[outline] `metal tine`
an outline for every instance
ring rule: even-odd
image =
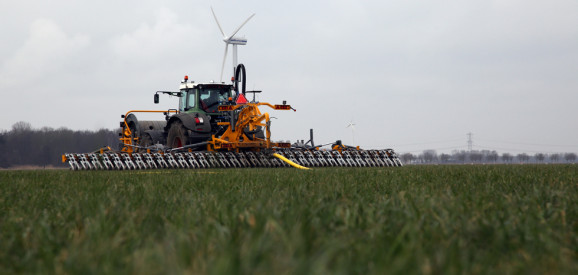
[[[190,169],[191,168],[201,168],[199,163],[198,162],[194,157],[192,153],[188,152],[183,155],[185,156],[187,161],[188,161]]]
[[[123,154],[122,155],[122,159],[123,159],[125,164],[128,168],[130,170],[136,170],[136,166],[134,162],[132,160],[129,154],[125,153]]]
[[[361,166],[354,158],[351,152],[347,151],[344,151],[344,153],[347,153],[348,157],[348,161],[352,163],[352,167],[359,167]]]
[[[361,151],[360,153],[365,162],[371,167],[376,167],[377,165],[373,160],[367,151]]]
[[[126,170],[125,165],[121,160],[118,154],[114,153],[113,153],[109,156],[111,156],[113,160],[112,161],[114,165],[117,170]]]
[[[249,160],[253,167],[261,167],[262,165],[253,152],[247,152],[246,155],[247,155]]]
[[[376,164],[377,166],[382,167],[387,165],[379,158],[379,154],[374,150],[369,150],[369,154],[373,160]]]
[[[251,166],[251,165],[247,159],[244,153],[242,152],[238,152],[240,153],[234,153],[237,158],[241,164],[243,168],[250,168]]]
[[[203,153],[208,161],[209,165],[209,168],[219,168],[220,166],[219,162],[218,162],[213,153],[208,152],[204,152],[206,153]]]
[[[271,165],[271,167],[276,168],[281,167],[278,159],[274,158],[270,158],[269,161]]]
[[[167,162],[171,168],[180,168],[180,164],[175,160],[174,156],[170,153],[166,154],[165,153],[165,158]]]
[[[339,166],[343,167],[347,167],[348,165],[348,164],[339,152],[330,152],[332,156],[333,156],[335,160],[339,165]]]
[[[169,166],[163,157],[160,153],[154,153],[154,157],[156,161],[160,167],[161,168],[169,168]]]
[[[332,156],[329,155],[328,157],[327,153],[329,152],[325,151],[316,151],[314,153],[322,164],[323,165],[326,167],[337,166],[334,161]]]
[[[149,153],[143,153],[144,159],[149,168],[153,169],[157,169],[158,167],[156,163],[153,158],[153,156]]]
[[[76,158],[76,155],[74,154],[65,154],[65,155],[67,159],[71,170],[78,170],[79,168]]]
[[[98,170],[102,170],[103,168],[102,164],[100,162],[97,154],[93,153],[92,153],[88,155],[94,169]]]
[[[303,166],[307,167],[311,167],[313,165],[309,163],[305,157],[302,152],[297,151],[295,154],[296,157],[299,162],[298,163]]]
[[[382,158],[388,165],[388,166],[393,167],[397,165],[393,162],[393,160],[389,157],[389,153],[385,150],[380,150],[379,152]]]
[[[318,165],[318,167],[326,167],[327,165],[327,163],[322,155],[317,152],[310,152],[310,153],[316,161]]]
[[[197,161],[201,167],[202,168],[210,168],[210,165],[205,156],[205,154],[198,152],[193,154],[197,160]]]
[[[353,151],[352,154],[354,157],[354,158],[358,163],[361,167],[367,167],[369,166],[364,160],[362,156],[359,152],[360,151]]]
[[[215,153],[216,156],[223,168],[230,168],[231,166],[231,165],[227,160],[224,155],[217,153]]]
[[[272,165],[270,161],[268,159],[267,155],[262,152],[258,152],[257,155],[260,161],[263,165],[263,167],[271,167]]]
[[[81,154],[79,155],[80,163],[81,165],[83,170],[88,170],[92,169],[92,167],[90,163],[87,159],[85,154]]]
[[[177,161],[181,167],[182,168],[190,168],[190,166],[188,162],[185,159],[182,153],[175,153]]]
[[[103,161],[102,162],[105,167],[107,170],[111,170],[114,169],[114,166],[109,157],[108,154],[104,154],[102,155],[101,156]]]
[[[141,154],[137,153],[133,153],[134,162],[136,165],[138,169],[147,169],[147,166],[145,162],[144,162],[142,157]]]
[[[242,167],[240,163],[236,157],[232,152],[225,152],[225,158],[228,159],[229,163],[236,168],[240,168]]]
[[[311,152],[307,150],[308,151],[303,152],[303,154],[308,162],[314,167],[319,167],[320,165],[316,158],[314,156]]]
[[[349,152],[347,151],[343,151],[343,157],[346,161],[347,162],[349,167],[356,167],[357,165],[358,164],[354,161],[353,160]]]

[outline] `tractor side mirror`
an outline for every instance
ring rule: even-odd
[[[157,104],[159,103],[159,96],[160,95],[156,94],[154,96],[154,103]]]

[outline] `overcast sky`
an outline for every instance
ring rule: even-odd
[[[492,0],[302,1],[165,1],[142,0],[136,1],[22,0],[0,2],[0,113],[0,129],[8,130],[18,121],[30,122],[33,128],[45,127],[95,130],[118,127],[120,116],[130,110],[176,108],[176,98],[162,97],[159,105],[153,104],[153,93],[158,90],[176,90],[184,74],[198,82],[218,80],[224,51],[224,43],[211,13],[213,7],[225,32],[231,32],[251,14],[257,13],[238,34],[248,39],[247,46],[239,46],[239,61],[247,66],[248,90],[264,90],[258,100],[276,104],[286,99],[298,112],[271,111],[273,140],[308,139],[310,128],[314,128],[316,143],[329,143],[338,139],[367,148],[393,148],[400,152],[418,152],[424,149],[435,149],[439,152],[467,149],[467,133],[472,132],[474,149],[504,152],[578,152],[578,0]],[[225,80],[230,78],[231,56],[228,57]],[[351,122],[355,123],[355,131],[345,127]]]

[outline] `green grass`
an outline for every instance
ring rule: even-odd
[[[569,274],[578,272],[578,165],[497,165],[493,166],[409,166],[400,168],[320,169],[305,171],[294,169],[169,170],[145,171],[0,171],[0,273],[130,273],[139,274],[192,273],[227,274],[234,273],[257,274],[361,274],[408,273],[443,274],[464,273]]]

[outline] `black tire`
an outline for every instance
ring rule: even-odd
[[[172,123],[168,133],[167,142],[167,146],[170,148],[176,148],[184,146],[188,144],[188,138],[187,131],[184,127],[181,121],[177,121],[173,123]]]

